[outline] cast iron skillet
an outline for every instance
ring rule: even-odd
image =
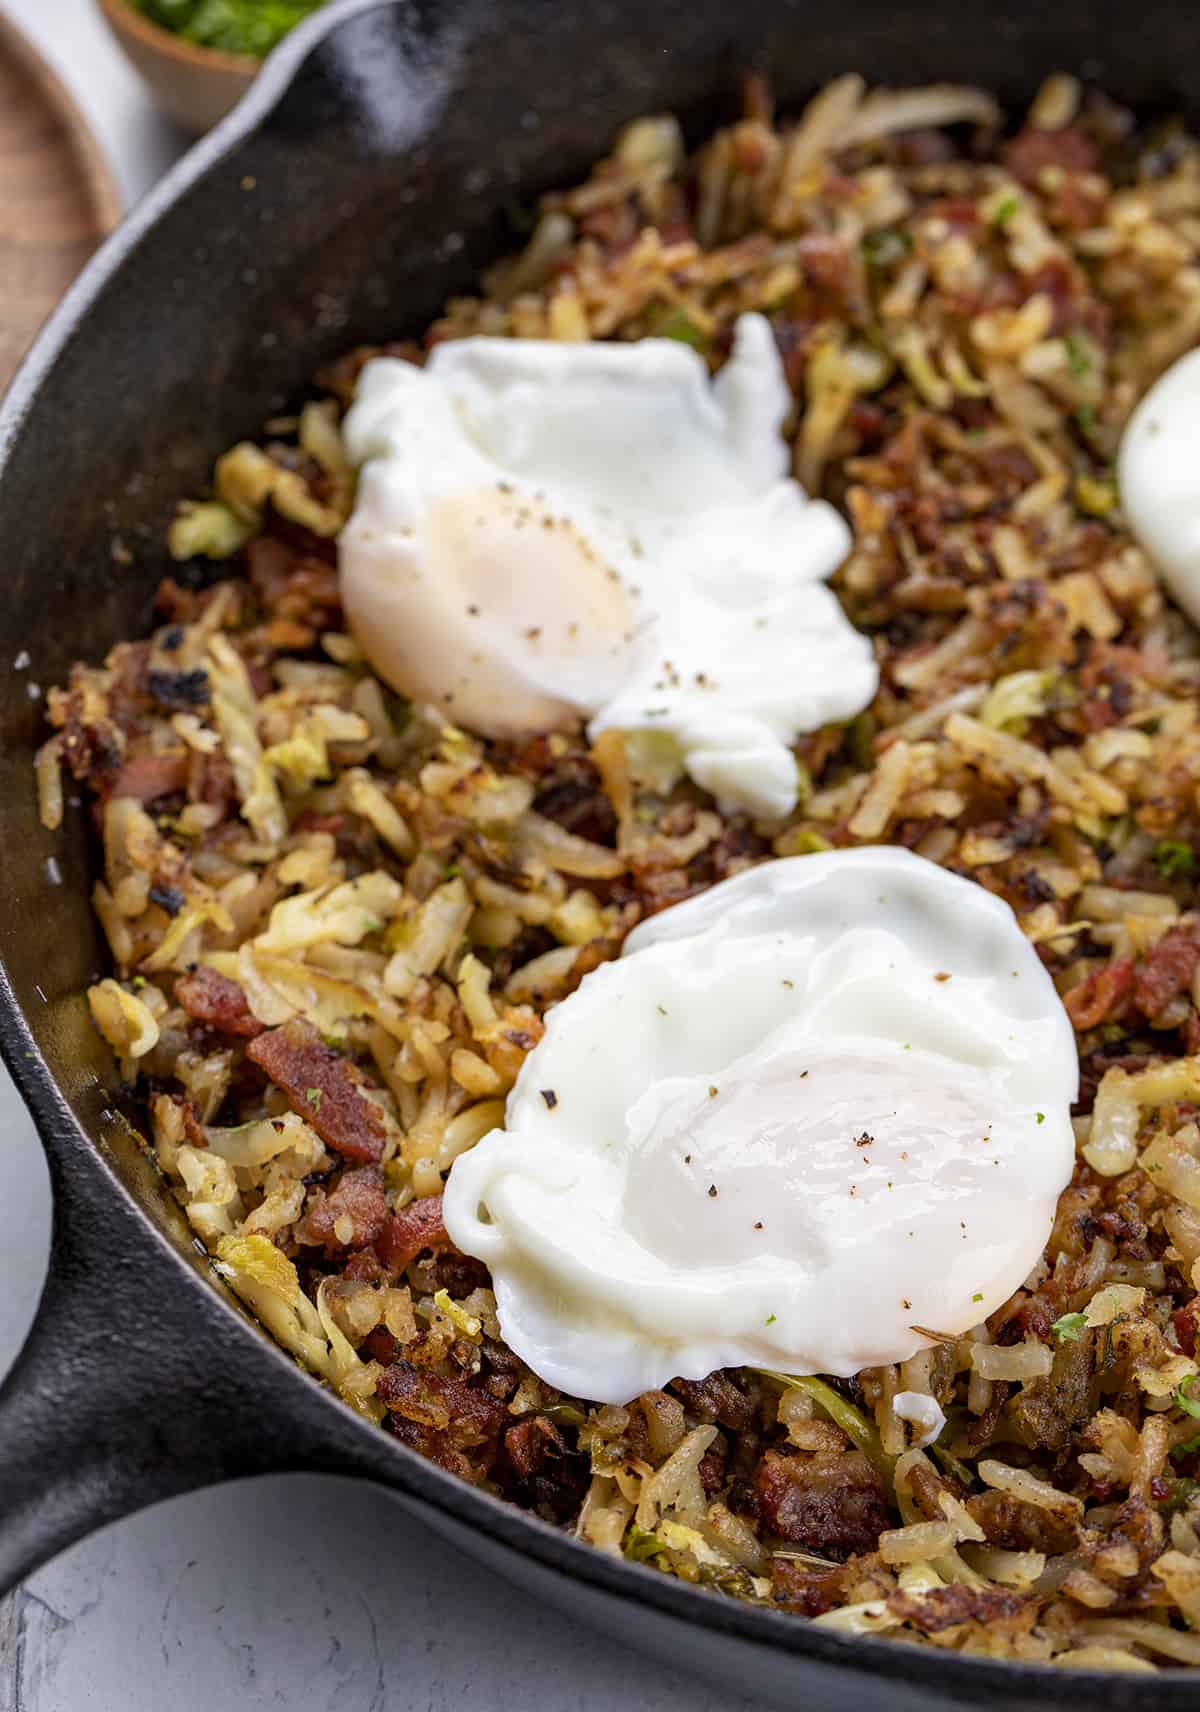
[[[106,963],[87,902],[92,853],[85,813],[76,807],[59,837],[39,827],[29,768],[41,716],[27,689],[145,629],[173,500],[202,486],[216,453],[301,395],[315,365],[358,341],[416,331],[511,240],[513,206],[582,172],[623,122],[647,110],[673,108],[696,136],[733,111],[740,71],[767,69],[782,100],[793,105],[829,77],[853,68],[874,82],[981,81],[1017,108],[1048,69],[1081,70],[1145,112],[1200,108],[1200,11],[1165,0],[1098,8],[1089,0],[952,0],[905,8],[901,0],[847,0],[837,12],[800,0],[588,0],[576,10],[556,0],[339,0],[284,44],[238,111],[173,173],[102,250],[42,335],[0,414],[0,518],[5,589],[2,657],[31,653],[31,671],[5,670],[0,683],[0,1043],[46,1145],[56,1202],[51,1265],[36,1325],[0,1397],[0,1587],[92,1528],[152,1502],[214,1481],[269,1471],[315,1470],[368,1479],[503,1574],[614,1635],[773,1704],[908,1711],[939,1704],[1041,1708],[1074,1702],[1170,1712],[1196,1706],[1197,1674],[1154,1677],[1051,1673],[838,1636],[776,1613],[743,1607],[598,1553],[449,1476],[359,1419],[301,1372],[222,1291],[136,1140],[117,1118],[114,1066],[90,1026],[81,993]]]

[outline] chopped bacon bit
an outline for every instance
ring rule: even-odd
[[[711,1497],[720,1492],[725,1483],[726,1475],[726,1459],[719,1454],[710,1451],[702,1457],[698,1466],[699,1477],[706,1496]]]
[[[294,1111],[304,1118],[327,1145],[348,1158],[376,1164],[382,1159],[387,1133],[380,1110],[361,1092],[366,1078],[347,1058],[326,1046],[311,1025],[295,1019],[256,1038],[247,1049],[247,1055],[285,1095]]]
[[[1010,1550],[1039,1551],[1053,1556],[1069,1550],[1077,1543],[1075,1530],[1043,1508],[1001,1492],[989,1490],[966,1499],[966,1508],[985,1533],[989,1543]]]
[[[208,1146],[207,1138],[196,1107],[190,1099],[172,1095],[172,1100],[181,1110],[186,1141],[189,1146],[203,1149]]]
[[[384,1270],[374,1250],[368,1248],[358,1250],[351,1254],[339,1273],[342,1278],[349,1281],[372,1283],[380,1282],[386,1275]],[[387,1355],[387,1360],[394,1359],[393,1355]],[[377,1359],[384,1360],[381,1355]]]
[[[389,1215],[382,1169],[379,1165],[368,1165],[344,1171],[335,1188],[328,1194],[314,1188],[304,1218],[294,1227],[297,1241],[305,1245],[323,1245],[328,1249],[363,1249],[375,1242],[385,1228]],[[353,1230],[347,1238],[340,1236],[334,1227],[343,1219],[349,1219]]]
[[[154,599],[155,612],[169,622],[188,624],[192,622],[196,614],[197,597],[195,592],[182,586],[172,576],[160,580]]]
[[[772,1596],[775,1602],[789,1611],[812,1618],[831,1610],[844,1598],[844,1566],[831,1564],[825,1571],[788,1557],[774,1557],[771,1562]]]
[[[888,1597],[888,1605],[892,1612],[930,1635],[971,1620],[983,1625],[1026,1616],[1031,1620],[1037,1611],[1029,1596],[990,1586],[974,1586],[960,1582],[919,1593],[895,1592]]]
[[[189,794],[192,799],[220,808],[223,818],[228,817],[238,802],[236,783],[231,765],[223,751],[217,751],[211,754],[195,756],[197,764],[189,778]]]
[[[1075,127],[1067,126],[1053,132],[1029,126],[1016,136],[1004,152],[1006,163],[1015,178],[1036,189],[1042,169],[1051,166],[1059,168],[1066,172],[1094,172],[1099,164],[1097,150],[1091,140]]]
[[[1155,1017],[1170,1000],[1189,986],[1200,957],[1200,922],[1194,921],[1170,928],[1143,959],[1136,972],[1133,982],[1134,1003],[1149,1020]]]
[[[549,1508],[556,1518],[565,1521],[577,1511],[590,1479],[590,1464],[583,1455],[571,1449],[555,1424],[544,1416],[534,1416],[509,1427],[504,1434],[504,1448],[518,1478],[507,1494],[522,1504]]]
[[[186,749],[141,754],[127,760],[103,788],[105,798],[134,797],[145,805],[184,791],[188,782],[190,759]]]
[[[881,1532],[889,1526],[888,1504],[882,1481],[866,1457],[858,1451],[808,1459],[768,1450],[760,1460],[754,1474],[754,1485],[764,1522],[770,1530],[785,1539],[836,1557],[874,1548]]]
[[[283,541],[265,535],[250,543],[246,550],[249,578],[270,618],[281,623],[288,621],[309,631],[308,641],[298,644],[287,640],[285,631],[277,632],[279,647],[308,646],[314,632],[329,628],[340,620],[341,608],[336,569],[319,558],[305,556]]]
[[[754,1417],[754,1409],[749,1399],[724,1371],[719,1370],[698,1381],[675,1379],[670,1382],[670,1389],[679,1397],[688,1413],[700,1422],[718,1424],[732,1431],[742,1431],[749,1427]]]
[[[174,988],[176,1000],[190,1017],[223,1034],[251,1038],[262,1033],[265,1026],[252,1014],[244,991],[238,983],[206,966],[197,966],[177,981]]]
[[[1133,982],[1133,964],[1131,959],[1123,958],[1114,961],[1088,975],[1085,980],[1064,995],[1064,1005],[1077,1032],[1089,1029],[1108,1019],[1128,993]]]
[[[482,1444],[497,1437],[507,1414],[505,1406],[486,1394],[456,1379],[442,1377],[401,1360],[387,1368],[377,1381],[376,1396],[390,1410],[419,1426],[449,1433],[456,1447],[463,1448]]]
[[[1200,1296],[1197,1296],[1173,1313],[1172,1321],[1180,1349],[1189,1357],[1195,1357],[1198,1325],[1200,1318]]]
[[[441,1250],[451,1245],[443,1220],[441,1194],[439,1194],[415,1200],[391,1215],[377,1242],[377,1252],[383,1265],[397,1274],[402,1272],[419,1254],[428,1249]]]
[[[801,266],[810,283],[838,297],[845,296],[849,277],[849,254],[846,244],[841,240],[822,234],[809,233],[796,240],[796,251]]]
[[[516,1471],[524,1479],[540,1471],[549,1457],[563,1454],[567,1449],[566,1443],[557,1427],[545,1416],[535,1416],[509,1427],[504,1434],[505,1449]]]
[[[336,836],[347,824],[347,815],[340,813],[322,814],[314,810],[306,810],[297,819],[295,824],[298,831],[324,833]]]

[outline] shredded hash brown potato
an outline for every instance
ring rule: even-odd
[[[366,1417],[451,1471],[660,1572],[855,1634],[888,1634],[967,1654],[1136,1671],[1200,1664],[1200,914],[1197,910],[1200,645],[1125,528],[1111,468],[1123,422],[1150,381],[1200,339],[1200,148],[1176,125],[1139,136],[1128,114],[1064,76],[1050,79],[1015,135],[980,90],[869,92],[850,76],[820,92],[797,122],[776,123],[766,87],[751,79],[744,117],[688,158],[673,118],[637,121],[582,186],[546,197],[526,249],[493,269],[481,297],[453,301],[421,342],[382,347],[419,364],[434,342],[471,335],[686,340],[718,368],[742,310],[770,316],[797,404],[789,430],[798,477],[846,509],[856,540],[837,585],[849,616],[874,639],[883,685],[869,712],[800,742],[801,806],[785,824],[725,816],[686,781],[664,794],[647,746],[617,734],[488,745],[397,699],[369,673],[341,623],[335,544],[354,494],[338,428],[367,349],[318,376],[321,398],[218,461],[211,496],[180,506],[169,544],[182,569],[159,588],[160,627],[54,691],[38,775],[48,827],[63,817],[60,764],[93,792],[103,860],[93,895],[115,970],[88,995],[94,1021],[145,1098],[157,1160],[222,1275],[279,1341]],[[1060,989],[1079,1036],[1078,1163],[1041,1263],[987,1323],[850,1382],[732,1370],[601,1408],[541,1384],[501,1342],[487,1271],[448,1243],[439,1198],[451,1162],[492,1127],[548,1009],[619,948],[634,924],[754,862],[865,842],[904,844],[1008,900]],[[936,1399],[948,1425],[927,1451],[891,1407],[901,1391]]]

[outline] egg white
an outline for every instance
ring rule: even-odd
[[[350,623],[374,668],[399,692],[434,703],[447,717],[486,736],[510,737],[590,722],[588,731],[651,729],[670,738],[682,767],[726,805],[765,815],[785,814],[797,800],[797,772],[791,748],[797,734],[855,714],[870,702],[879,681],[873,652],[823,584],[849,551],[850,535],[839,513],[791,480],[781,428],[791,402],[770,325],[759,315],[739,319],[732,356],[713,381],[697,353],[669,339],[579,345],[476,337],[436,346],[424,369],[386,358],[366,364],[344,430],[349,455],[362,468],[355,510],[339,542],[343,598]]]
[[[1117,470],[1122,509],[1134,534],[1150,556],[1177,602],[1196,624],[1200,624],[1200,483],[1197,479],[1196,447],[1200,441],[1200,351],[1192,351],[1172,364],[1143,397],[1126,426],[1120,445]]]
[[[734,1364],[843,1375],[913,1356],[932,1331],[958,1335],[980,1322],[1022,1282],[1041,1252],[1075,1156],[1069,1109],[1078,1083],[1073,1031],[1053,985],[1006,905],[972,884],[898,848],[871,848],[765,863],[639,926],[620,961],[599,968],[547,1016],[546,1036],[528,1058],[508,1102],[506,1123],[453,1165],[444,1200],[446,1226],[456,1244],[491,1267],[505,1340],[543,1379],[575,1395],[622,1403],[646,1389]]]

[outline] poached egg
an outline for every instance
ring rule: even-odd
[[[809,499],[790,475],[781,427],[792,403],[769,322],[751,313],[738,320],[732,354],[714,381],[698,353],[672,339],[576,344],[478,337],[438,344],[423,369],[392,358],[367,363],[344,427],[348,454],[361,471],[355,509],[339,543],[342,592],[349,623],[372,666],[398,693],[433,704],[447,719],[487,737],[514,738],[575,727],[657,732],[667,755],[726,806],[766,816],[787,814],[797,801],[797,772],[790,746],[798,734],[857,714],[872,700],[879,679],[873,653],[824,584],[850,550],[850,531],[833,506]]]
[[[1200,349],[1177,360],[1146,393],[1127,423],[1119,450],[1117,471],[1122,508],[1133,532],[1158,569],[1172,596],[1195,623],[1200,624],[1200,482],[1197,478],[1196,449],[1200,441]]]
[[[456,1245],[491,1268],[504,1338],[542,1379],[573,1394],[617,1404],[664,1383],[738,1365],[842,1376],[908,1358],[940,1334],[959,1335],[981,1322],[1019,1286],[1041,1253],[1075,1156],[1069,1109],[1078,1085],[1074,1033],[1050,978],[1004,902],[902,848],[874,847],[773,861],[740,874],[638,926],[618,961],[599,967],[547,1015],[545,1036],[528,1057],[507,1103],[506,1122],[453,1164],[444,1196],[445,1225]]]

